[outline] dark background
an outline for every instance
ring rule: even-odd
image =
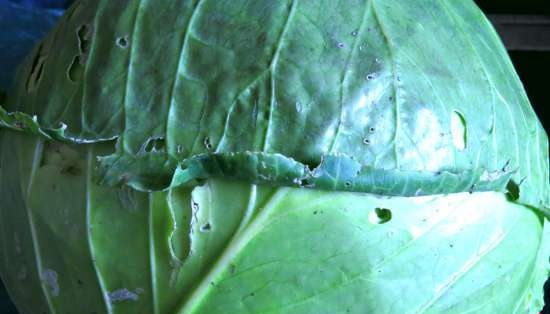
[[[3,67],[2,71],[9,70],[8,66],[19,60],[34,44],[38,39],[44,35],[71,0],[0,0],[0,63]],[[550,104],[550,49],[545,48],[521,47],[515,46],[509,53],[521,79],[524,84],[531,102],[548,133],[550,129],[550,115],[543,109]],[[548,0],[526,0],[510,2],[499,0],[477,0],[476,2],[485,13],[490,15],[491,20],[499,15],[522,15],[523,20],[542,16],[550,18],[550,4]],[[0,314],[13,314],[17,313],[11,302],[0,281]],[[9,85],[9,79],[0,77],[0,87]],[[550,34],[550,25],[547,29],[538,28],[538,32],[544,32],[543,37]],[[550,314],[550,308],[546,308],[543,314]],[[547,282],[546,288],[550,291],[550,282]],[[504,30],[497,27],[505,38]],[[547,293],[546,304],[550,303],[548,299],[549,293]]]

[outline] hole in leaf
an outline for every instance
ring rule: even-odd
[[[207,232],[211,231],[212,227],[210,223],[206,223],[204,224],[200,227],[200,231],[203,232]]]
[[[129,44],[127,36],[125,36],[117,38],[116,43],[120,48],[125,49],[127,48]]]
[[[84,68],[81,63],[81,57],[79,56],[75,56],[68,69],[67,68],[67,73],[68,79],[72,82],[77,82],[81,80],[84,74]]]
[[[210,138],[209,137],[205,137],[203,141],[203,143],[205,147],[207,150],[211,150],[212,149],[212,145],[210,141]]]
[[[457,111],[453,111],[451,115],[451,133],[453,145],[460,151],[463,151],[466,147],[467,136],[467,132],[466,121],[464,117],[461,113]]]
[[[518,199],[520,194],[520,188],[518,184],[513,180],[509,180],[506,187],[507,191],[506,195],[510,200],[514,201]]]
[[[86,24],[82,24],[77,30],[76,33],[78,41],[79,46],[79,50],[81,54],[87,54],[89,50],[91,33],[92,33],[90,25]]]
[[[155,138],[149,138],[146,143],[142,146],[141,152],[147,152],[164,151],[166,143],[165,144],[165,139],[161,137],[157,137]]]
[[[392,213],[390,209],[377,207],[372,211],[369,214],[369,221],[374,224],[383,224],[389,222],[392,218]]]

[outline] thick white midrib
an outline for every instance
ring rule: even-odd
[[[200,304],[202,300],[207,294],[210,288],[211,284],[227,267],[235,257],[246,245],[262,228],[269,219],[272,211],[276,205],[290,190],[289,188],[280,188],[271,198],[266,204],[252,220],[248,226],[236,233],[224,250],[211,269],[190,295],[188,299],[178,306],[175,312],[177,314],[191,314]]]

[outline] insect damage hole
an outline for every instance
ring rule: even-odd
[[[212,149],[212,145],[209,137],[207,136],[208,137],[204,137],[203,142],[204,147],[208,150],[211,150]]]
[[[392,213],[390,209],[377,207],[378,208],[376,208],[370,212],[368,218],[371,223],[376,224],[383,224],[389,222],[392,218]]]
[[[143,144],[140,150],[140,152],[161,152],[165,151],[166,147],[166,142],[164,138],[162,137],[151,137]]]
[[[118,46],[123,49],[125,49],[127,48],[129,44],[128,38],[127,36],[117,37],[116,42],[117,46]]]
[[[208,232],[212,230],[212,225],[208,222],[200,226],[200,231],[203,232]]]
[[[91,35],[92,35],[92,30],[91,26],[87,24],[83,24],[77,29],[76,34],[78,42],[79,52],[80,50],[81,55],[85,55],[89,52]]]
[[[81,63],[81,56],[77,55],[73,59],[67,70],[67,76],[70,81],[74,83],[80,81],[82,78],[84,74],[84,67]]]
[[[451,131],[452,141],[457,150],[462,151],[466,148],[467,134],[467,130],[466,121],[463,115],[459,112],[455,110],[451,115]]]

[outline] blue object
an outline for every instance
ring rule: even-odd
[[[29,52],[39,40],[43,38],[63,13],[65,8],[73,1],[65,0],[0,0],[0,70],[0,89],[5,90],[9,89],[13,82],[15,72],[17,66]]]

